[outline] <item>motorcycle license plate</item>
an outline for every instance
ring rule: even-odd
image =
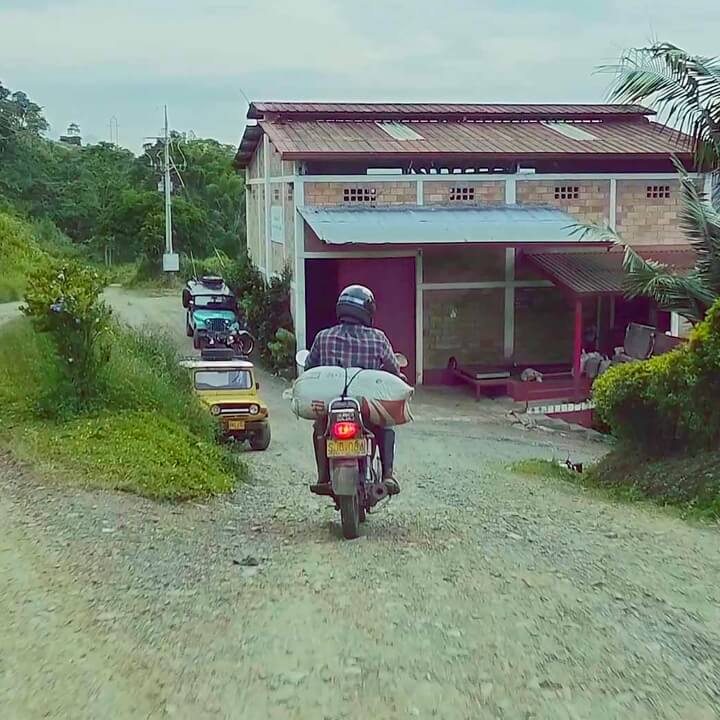
[[[245,430],[245,421],[241,420],[229,420],[228,423],[228,430]]]
[[[327,442],[327,458],[333,458],[364,457],[367,453],[367,441],[364,437],[359,439],[343,440],[333,440],[329,439]]]

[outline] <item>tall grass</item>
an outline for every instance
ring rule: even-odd
[[[122,326],[114,327],[110,358],[100,377],[101,389],[93,405],[80,414],[67,399],[73,394],[66,388],[54,348],[46,336],[34,332],[28,320],[21,319],[0,327],[0,439],[10,443],[23,458],[40,464],[51,463],[55,472],[83,485],[129,491],[160,499],[179,499],[228,491],[240,479],[245,478],[246,470],[216,440],[216,425],[195,396],[188,376],[177,364],[176,351],[169,338],[147,330],[136,331]]]

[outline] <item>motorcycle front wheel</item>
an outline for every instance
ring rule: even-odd
[[[360,504],[357,492],[352,495],[343,495],[338,497],[338,501],[340,508],[342,531],[345,539],[355,539],[359,536],[360,516]]]

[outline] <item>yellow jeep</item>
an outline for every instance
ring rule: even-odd
[[[201,357],[181,361],[181,365],[191,372],[195,391],[214,417],[222,424],[224,437],[242,441],[247,440],[253,450],[263,451],[267,449],[271,440],[271,432],[268,419],[269,413],[267,406],[258,396],[259,384],[255,379],[253,364],[247,360],[234,358],[219,360]]]

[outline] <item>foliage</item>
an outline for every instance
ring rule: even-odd
[[[590,234],[597,239],[608,241],[625,248],[624,265],[625,272],[624,287],[625,295],[631,298],[646,296],[653,298],[662,309],[677,312],[694,323],[699,322],[716,299],[720,297],[720,212],[714,209],[703,192],[699,190],[695,180],[691,179],[680,164],[676,163],[680,180],[682,203],[679,215],[681,227],[695,253],[695,267],[688,275],[681,275],[668,266],[658,262],[644,259],[632,246],[626,245],[614,229],[594,225],[578,227],[583,237]]]
[[[103,368],[103,392],[89,411],[79,414],[77,408],[55,411],[51,419],[47,418],[46,397],[57,394],[56,390],[64,375],[49,335],[34,332],[27,320],[18,320],[0,328],[0,437],[10,442],[14,451],[24,459],[36,463],[48,462],[62,475],[88,486],[129,491],[155,498],[177,499],[228,491],[237,479],[246,476],[246,469],[215,443],[215,424],[193,393],[188,375],[177,366],[177,356],[170,340],[146,330],[136,331],[117,326],[110,337],[113,346],[109,364]],[[22,364],[17,359],[17,348],[22,348]]]
[[[9,214],[0,212],[0,259],[2,259],[2,271],[0,275],[0,302],[7,302],[20,299],[24,290],[26,277],[32,267],[42,259],[43,254],[38,246],[30,226]]]
[[[687,515],[699,519],[720,520],[720,452],[716,450],[699,452],[690,456],[684,455],[660,458],[649,456],[630,455],[618,449],[605,457],[585,475],[586,484],[610,490],[614,495],[648,498],[660,504],[678,507]]]
[[[100,297],[106,280],[97,272],[77,262],[49,261],[43,263],[29,275],[25,297],[27,305],[22,310],[32,318],[35,328],[41,332],[48,333],[52,340],[63,368],[67,382],[62,389],[63,393],[75,398],[79,407],[84,407],[98,394],[100,370],[109,358],[109,346],[106,338],[110,325],[111,311]]]
[[[271,358],[271,369],[278,373],[285,373],[295,366],[296,339],[293,333],[283,328],[279,328],[276,332],[275,339],[268,344]]]
[[[697,167],[707,172],[720,169],[720,64],[717,59],[691,55],[670,43],[656,43],[649,47],[632,49],[624,53],[619,64],[608,68],[616,77],[610,98],[620,102],[650,104],[681,132],[689,133]],[[680,179],[682,195],[681,226],[696,255],[695,268],[686,278],[665,265],[644,259],[610,227],[578,226],[579,231],[617,244],[625,248],[626,292],[629,297],[647,296],[655,300],[662,309],[678,312],[693,323],[700,322],[709,307],[720,295],[720,215],[713,204],[689,177],[683,165],[675,160]]]
[[[693,55],[670,43],[656,43],[651,46],[633,49],[624,53],[619,64],[608,69],[615,73],[616,79],[611,96],[614,101],[633,103],[649,103],[665,116],[670,123],[691,136],[698,165],[712,169],[720,166],[720,62],[715,58]]]
[[[123,411],[89,418],[79,418],[54,429],[45,437],[36,439],[37,446],[45,460],[62,466],[72,473],[74,480],[97,487],[131,492],[155,499],[183,500],[198,496],[228,492],[233,487],[237,470],[231,457],[214,443],[199,439],[180,423],[146,411]]]
[[[287,370],[294,366],[294,361],[278,343],[287,344],[289,338],[281,335],[278,339],[278,331],[283,330],[292,335],[293,325],[290,304],[290,293],[291,273],[287,266],[280,275],[272,278],[269,283],[245,254],[238,260],[223,268],[225,280],[236,295],[250,330],[257,339],[261,356],[268,366],[275,372]]]
[[[510,469],[524,476],[568,483],[616,500],[627,501],[649,500],[663,506],[678,507],[685,516],[697,519],[720,521],[720,454],[717,450],[699,453],[689,457],[685,455],[659,459],[649,456],[628,453],[621,447],[607,455],[595,465],[585,469],[583,473],[572,472],[555,462],[537,459],[526,460],[513,464]]]
[[[720,404],[717,400],[720,395],[720,299],[712,307],[705,320],[694,329],[688,344],[669,353],[646,361],[616,366],[598,378],[592,388],[597,412],[624,444],[647,453],[659,455],[675,452],[694,452],[716,447],[720,441]]]
[[[0,84],[0,208],[10,208],[32,219],[50,221],[77,246],[96,259],[125,262],[143,259],[142,270],[146,276],[159,273],[161,256],[164,246],[164,213],[162,196],[158,191],[157,144],[141,157],[106,141],[96,145],[70,146],[47,140],[43,135],[48,128],[40,107],[21,93],[12,93]],[[189,138],[172,132],[172,154],[174,159],[173,240],[178,250],[201,257],[210,254],[215,246],[234,256],[243,242],[244,212],[244,181],[233,168],[234,149],[213,140]]]

